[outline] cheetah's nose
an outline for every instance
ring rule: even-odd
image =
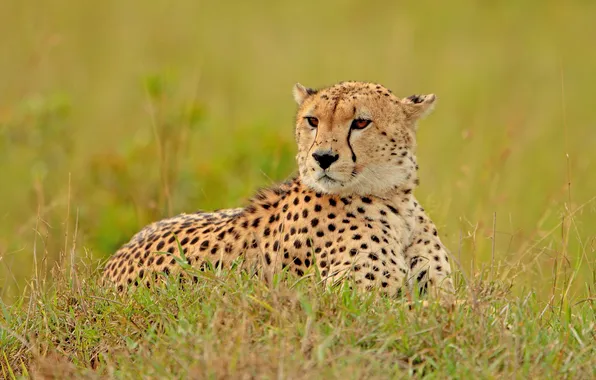
[[[326,152],[316,152],[312,154],[313,157],[317,162],[321,168],[325,170],[331,166],[331,164],[338,160],[339,156],[339,154],[333,154],[333,153],[329,151],[324,151]]]

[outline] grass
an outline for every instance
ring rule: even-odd
[[[90,378],[159,378],[397,378],[412,375],[435,378],[455,377],[510,378],[592,378],[596,373],[595,308],[588,300],[572,305],[544,306],[533,291],[528,291],[523,298],[510,298],[508,285],[474,280],[470,287],[477,302],[457,307],[452,313],[433,303],[427,306],[415,301],[411,309],[402,301],[356,292],[348,288],[324,289],[313,273],[302,279],[291,277],[277,278],[270,288],[260,279],[236,271],[204,272],[198,284],[181,288],[174,283],[150,290],[144,289],[122,298],[98,285],[95,277],[80,276],[80,282],[59,281],[53,288],[32,295],[28,303],[2,310],[0,341],[3,351],[0,366],[4,377],[11,378],[17,375],[62,378],[70,376]],[[460,285],[460,298],[469,296]]]
[[[202,377],[385,377],[386,371],[432,377],[594,377],[596,250],[596,211],[593,92],[595,49],[591,49],[596,5],[589,2],[540,1],[483,3],[461,0],[449,2],[295,2],[229,3],[184,1],[106,1],[93,5],[60,0],[33,5],[26,1],[0,2],[0,57],[0,120],[0,360],[3,377],[49,373],[120,377],[172,375]],[[418,133],[421,186],[416,194],[438,226],[442,239],[460,264],[459,297],[471,301],[449,314],[434,306],[410,310],[399,301],[320,288],[314,280],[284,280],[271,288],[237,273],[212,274],[196,287],[143,292],[121,299],[97,285],[97,266],[145,224],[179,212],[239,206],[258,188],[296,174],[291,87],[296,81],[315,88],[347,79],[378,81],[402,96],[434,92],[440,98],[434,114],[422,122]]]

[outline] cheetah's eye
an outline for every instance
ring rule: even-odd
[[[351,125],[351,129],[363,129],[367,127],[372,121],[371,120],[361,119],[354,119]]]
[[[305,117],[305,118],[310,126],[314,128],[316,128],[318,125],[319,124],[319,120],[315,117]]]

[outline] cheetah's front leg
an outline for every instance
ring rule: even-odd
[[[409,285],[417,283],[421,294],[429,289],[429,293],[439,298],[441,302],[450,306],[454,304],[455,300],[453,280],[450,278],[451,270],[447,250],[439,238],[437,229],[432,221],[426,214],[423,209],[418,203],[414,201],[415,211],[414,210],[415,222],[413,229],[411,244],[405,249],[405,258],[410,271],[409,276]]]

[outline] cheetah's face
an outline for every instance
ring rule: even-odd
[[[415,150],[416,145],[415,136],[416,121],[425,114],[429,113],[435,100],[435,95],[412,96],[401,100],[384,87],[376,84],[357,82],[346,82],[318,91],[308,89],[297,83],[294,89],[294,96],[299,106],[296,122],[296,136],[298,148],[297,158],[302,182],[315,190],[331,194],[383,195],[397,186],[405,184],[415,176],[416,169]]]

